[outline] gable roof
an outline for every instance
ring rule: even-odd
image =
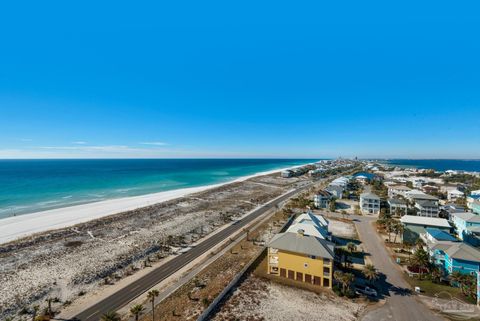
[[[451,258],[463,260],[476,262],[480,263],[480,250],[477,249],[465,243],[461,242],[457,243],[453,243],[445,252]]]
[[[410,199],[429,200],[438,201],[438,198],[434,196],[430,195],[418,190],[412,190],[405,193],[407,197],[412,198]]]
[[[391,206],[393,204],[396,205],[407,205],[407,202],[405,200],[397,198],[392,198],[388,200],[388,202]]]
[[[297,233],[302,230],[304,235],[315,236],[323,239],[327,239],[328,235],[328,231],[326,227],[320,226],[306,222],[303,222],[299,223],[295,223],[290,226],[287,230],[286,232],[295,233]]]
[[[310,212],[305,213],[301,214],[294,220],[294,224],[299,223],[308,223],[317,225],[319,227],[327,227],[329,223],[327,219],[326,219],[321,215],[315,215]]]
[[[416,225],[433,226],[438,227],[451,228],[451,227],[447,220],[442,218],[426,217],[410,215],[405,215],[399,220],[404,224],[412,224]]]
[[[319,195],[323,197],[332,197],[332,194],[327,190],[321,190],[317,191],[316,195]]]
[[[417,200],[416,203],[418,205],[421,207],[433,207],[438,208],[438,204],[434,201],[428,200]]]
[[[334,243],[325,240],[314,236],[302,235],[298,233],[293,233],[288,232],[276,234],[268,244],[268,247],[287,251],[302,254],[315,256],[332,259],[334,258]]]

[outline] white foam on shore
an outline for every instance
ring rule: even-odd
[[[102,201],[44,211],[12,217],[0,219],[0,244],[8,242],[37,233],[43,232],[56,229],[64,228],[107,216],[144,207],[178,198],[235,182],[241,182],[254,177],[276,173],[288,168],[262,172],[247,176],[223,183],[196,187],[186,188],[144,195],[106,200]],[[298,167],[308,165],[308,164],[293,166],[287,168]]]

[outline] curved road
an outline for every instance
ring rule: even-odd
[[[157,284],[164,280],[221,242],[228,238],[234,233],[279,204],[301,191],[313,185],[310,183],[284,194],[253,211],[242,219],[234,223],[218,233],[208,238],[187,252],[177,256],[154,270],[108,297],[102,300],[75,316],[72,320],[91,321],[99,321],[102,315],[109,311],[115,311],[121,308],[137,297],[141,295]]]
[[[362,321],[440,321],[444,319],[429,309],[415,298],[415,294],[411,294],[411,287],[404,279],[402,273],[387,251],[382,240],[373,227],[371,223],[377,219],[374,217],[352,215],[348,216],[354,220],[364,251],[369,254],[372,262],[381,274],[385,274],[385,279],[378,282],[381,286],[381,294],[386,297],[386,303],[382,306],[367,313],[362,319]],[[340,215],[332,213],[327,214],[331,216],[340,216]]]

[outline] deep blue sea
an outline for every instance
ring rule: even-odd
[[[16,215],[114,198],[141,195],[170,190],[214,184],[230,181],[240,177],[270,170],[309,163],[318,160],[294,159],[129,159],[115,160],[0,160],[0,218]]]
[[[480,172],[480,160],[462,160],[440,159],[435,160],[433,159],[420,159],[416,160],[408,159],[392,159],[387,161],[388,164],[408,167],[412,167],[426,169],[433,169],[438,171],[453,170],[475,171]]]

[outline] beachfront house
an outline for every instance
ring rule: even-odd
[[[326,190],[319,190],[314,196],[314,204],[315,208],[319,209],[323,209],[328,208],[330,202],[334,196],[328,191]]]
[[[428,217],[438,217],[439,215],[439,207],[438,202],[429,200],[416,200],[415,205],[416,214],[419,216]]]
[[[393,198],[401,196],[401,197],[405,197],[406,193],[412,190],[408,187],[404,185],[392,185],[388,187],[388,196],[389,198]]]
[[[294,174],[292,170],[283,170],[281,173],[281,177],[284,178],[288,178],[293,177]]]
[[[450,233],[452,228],[446,219],[441,218],[429,217],[416,216],[410,215],[404,215],[400,220],[404,228],[402,239],[405,242],[413,243],[419,238],[421,234],[425,233],[427,228],[433,228]]]
[[[396,198],[390,198],[388,201],[389,208],[390,210],[390,214],[394,216],[400,216],[407,215],[408,213],[408,207],[407,203],[404,199]]]
[[[360,207],[362,214],[369,214],[378,215],[380,212],[380,197],[375,194],[371,193],[362,193],[360,196]]]
[[[267,273],[271,275],[321,287],[332,288],[333,279],[334,243],[315,236],[305,235],[301,229],[295,233],[290,232],[280,233],[274,236],[268,244]]]
[[[480,216],[472,213],[464,212],[457,213],[452,213],[452,222],[459,238],[464,241],[474,246],[480,246]]]

